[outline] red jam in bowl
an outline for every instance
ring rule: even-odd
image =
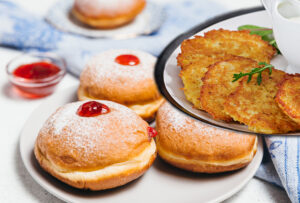
[[[54,64],[46,62],[36,62],[34,63],[33,63],[22,65],[17,68],[13,71],[13,75],[16,77],[18,77],[30,80],[38,79],[42,79],[50,77],[57,74],[60,70],[60,68]]]
[[[16,91],[22,96],[28,98],[38,98],[46,96],[52,94],[56,86],[60,81],[59,73],[61,72],[61,68],[54,64],[48,62],[40,61],[42,62],[37,62],[26,64],[21,65],[16,68],[12,73],[12,78],[13,76],[12,82],[14,86]]]
[[[84,117],[92,117],[100,115],[109,113],[110,111],[109,107],[104,104],[94,101],[90,101],[83,104],[78,108],[77,113],[79,116]]]
[[[9,80],[12,84],[13,90],[19,95],[23,97],[32,99],[44,97],[49,95],[53,93],[57,85],[61,80],[64,76],[66,72],[66,68],[65,61],[61,58],[55,54],[47,52],[43,52],[41,53],[27,53],[16,57],[9,62],[6,67]]]
[[[119,55],[119,56],[115,58],[115,62],[116,62],[121,65],[130,66],[135,66],[139,64],[140,62],[139,58],[137,56],[129,54],[125,54],[123,55]]]

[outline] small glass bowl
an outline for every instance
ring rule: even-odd
[[[9,80],[12,84],[14,88],[14,90],[18,92],[21,96],[28,98],[39,98],[47,96],[53,93],[55,89],[57,84],[59,83],[66,73],[66,64],[64,59],[53,53],[45,52],[32,52],[28,53],[24,53],[14,58],[7,64],[6,69]],[[13,75],[14,72],[19,66],[27,64],[35,63],[36,62],[47,62],[55,65],[59,67],[60,71],[54,75],[41,79],[27,79]]]

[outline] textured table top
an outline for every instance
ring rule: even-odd
[[[0,202],[62,202],[50,194],[36,183],[31,177],[24,167],[20,157],[19,148],[19,133],[24,123],[30,114],[37,106],[43,102],[43,99],[37,100],[25,100],[11,93],[9,83],[8,83],[4,67],[8,61],[20,52],[5,48],[0,48],[0,79],[0,134],[2,139],[0,143],[1,164],[0,171]],[[289,202],[288,198],[285,191],[266,182],[253,178],[243,189],[225,202]],[[43,1],[29,0],[24,1],[20,0],[13,0],[27,9],[39,15],[43,15],[47,10],[56,0],[45,0]],[[223,1],[214,0],[231,10],[260,5],[260,0],[229,0]],[[78,80],[68,74],[59,85],[57,91],[73,86],[78,84]]]

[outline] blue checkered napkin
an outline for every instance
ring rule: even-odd
[[[108,49],[123,48],[143,50],[157,56],[162,50],[172,39],[186,30],[210,17],[211,17],[226,10],[212,1],[202,0],[192,0],[174,1],[170,4],[163,6],[167,14],[167,18],[160,30],[148,36],[141,36],[133,39],[123,40],[95,39],[86,38],[58,31],[44,20],[31,14],[23,9],[8,1],[0,0],[0,45],[23,50],[28,50],[51,51],[56,52],[66,59],[68,66],[68,70],[78,76],[84,66],[86,59],[94,54]],[[256,175],[258,177],[268,181],[277,185],[282,185],[286,190],[292,202],[299,202],[300,192],[299,148],[300,142],[299,137],[284,137],[270,136],[265,138],[266,144],[265,149],[267,152],[263,162]]]
[[[57,30],[42,19],[27,12],[23,9],[8,1],[0,1],[0,44],[21,49],[28,49],[49,50],[57,52],[66,59],[68,66],[68,70],[78,76],[84,66],[86,59],[96,53],[109,49],[121,48],[136,49],[143,50],[157,56],[167,44],[174,38],[186,30],[210,17],[214,16],[226,10],[215,3],[211,1],[201,0],[194,0],[175,1],[170,4],[162,5],[167,15],[166,19],[161,28],[156,32],[150,35],[142,36],[132,39],[123,40],[101,39],[95,39],[87,38],[76,35],[61,32]]]

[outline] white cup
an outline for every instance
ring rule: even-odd
[[[292,73],[300,73],[300,0],[261,0],[264,6],[270,15],[272,19],[273,29],[275,39],[278,46],[282,54],[287,60],[289,65],[288,64],[287,72]]]

